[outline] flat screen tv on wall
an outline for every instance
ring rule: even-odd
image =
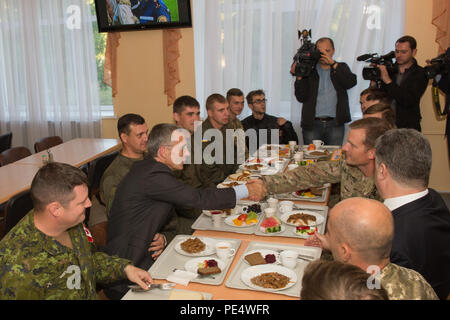
[[[190,0],[95,0],[96,12],[99,32],[105,32],[126,31],[152,29],[192,27],[191,15]]]

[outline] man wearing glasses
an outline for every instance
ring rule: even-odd
[[[245,131],[251,129],[256,130],[257,146],[249,146],[249,142],[247,139],[247,146],[249,150],[254,150],[265,144],[277,143],[282,144],[287,144],[291,141],[296,141],[298,144],[298,138],[296,133],[293,128],[292,123],[283,118],[279,118],[266,114],[266,100],[264,90],[256,90],[249,92],[246,98],[248,105],[252,111],[252,115],[246,118],[242,121]],[[272,129],[278,130],[279,142],[272,141]],[[266,139],[263,139],[265,135]]]

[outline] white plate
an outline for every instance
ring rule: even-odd
[[[304,239],[308,239],[311,235],[305,234],[304,235],[298,234],[296,232],[296,227],[295,229],[294,227],[293,232],[297,237]]]
[[[246,183],[245,181],[226,181],[228,182],[223,182],[217,185],[217,188],[229,188],[232,187],[225,184],[236,183],[239,185],[242,185]]]
[[[238,167],[242,170],[247,170],[253,172],[257,172],[268,169],[270,167],[267,164],[263,163],[254,163],[250,164],[243,164]],[[256,165],[260,165],[259,169],[250,169],[246,167],[248,166],[253,166]]]
[[[243,179],[245,180],[236,180],[244,174],[242,173],[235,173],[228,176],[229,181],[230,180],[235,181],[239,181],[248,182],[246,181],[250,179],[251,175],[246,175]]]
[[[245,263],[249,264],[247,260],[245,260],[245,256],[252,254],[256,252],[260,252],[264,259],[267,254],[274,254],[276,258],[276,262],[268,265],[270,265],[279,264],[280,262],[279,254],[275,251],[267,249],[258,249],[256,250],[252,250],[246,253],[244,257],[243,255],[243,259]]]
[[[328,153],[329,154],[317,155],[310,154],[313,152],[318,152],[316,151],[323,152],[327,151],[328,150],[322,149],[317,149],[315,150],[308,150],[304,151],[304,154],[309,157],[312,158],[318,158],[331,156],[331,152],[329,150]]]
[[[271,264],[267,264],[265,265],[258,265],[249,267],[241,273],[241,280],[249,287],[261,291],[273,292],[276,291],[284,290],[291,287],[295,285],[297,281],[297,276],[294,271],[282,266]],[[256,285],[251,282],[251,279],[265,273],[269,273],[270,272],[276,272],[290,278],[289,283],[285,287],[278,289],[264,288]]]
[[[217,258],[214,258],[212,259],[208,257],[198,257],[200,258],[195,258],[187,261],[184,266],[185,270],[193,273],[197,273],[198,265],[200,263],[204,261],[205,260],[216,260],[218,264],[218,266],[222,271],[225,269],[226,265],[227,264],[223,261]]]
[[[238,215],[233,215],[226,218],[224,221],[227,225],[238,228],[242,228],[251,227],[257,224],[257,222],[255,223],[250,224],[246,224],[244,220],[243,224],[240,226],[238,226],[233,223],[233,220],[240,216],[240,214],[236,214]]]
[[[204,250],[200,252],[196,253],[189,253],[184,251],[181,247],[181,243],[185,242],[188,238],[178,242],[174,247],[176,252],[183,255],[188,256],[206,256],[211,255],[215,253],[215,241],[211,239],[206,238],[202,238],[198,237],[206,246]],[[192,240],[196,237],[191,237]]]
[[[266,235],[272,235],[272,234],[274,235],[279,234],[285,231],[286,227],[282,224],[281,223],[281,227],[280,231],[276,232],[272,232],[268,233],[264,232],[260,229],[259,228],[259,232],[264,233]]]
[[[319,225],[324,222],[324,217],[321,215],[315,212],[304,210],[300,210],[302,211],[293,211],[286,213],[283,214],[280,218],[280,220],[284,223],[289,224],[287,225],[297,226],[297,224],[289,223],[287,221],[290,216],[297,213],[303,213],[311,215],[316,217],[316,222],[308,225],[310,226],[314,226]]]

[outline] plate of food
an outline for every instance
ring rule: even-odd
[[[280,217],[281,221],[289,225],[294,226],[314,226],[319,225],[324,222],[325,218],[321,215],[315,212],[304,210],[300,211],[294,211],[285,213]]]
[[[304,199],[312,199],[321,197],[323,194],[324,188],[322,187],[320,188],[310,188],[302,190],[297,190],[299,191],[292,192],[292,195],[297,198]]]
[[[201,239],[197,237],[191,237],[184,240],[178,242],[175,246],[175,251],[180,254],[187,256],[206,256],[211,255],[215,253],[215,243],[212,239],[204,238]]]
[[[241,228],[250,227],[257,224],[258,222],[258,216],[255,212],[251,212],[247,214],[245,213],[237,215],[233,215],[226,218],[224,221],[229,226]]]
[[[281,223],[280,219],[274,216],[267,218],[261,222],[260,226],[260,230],[262,233],[269,234],[277,234],[281,233],[285,231],[285,226]]]
[[[203,210],[202,213],[207,216],[211,217],[212,215],[212,213],[220,213],[222,217],[226,217],[236,213],[235,210],[235,208],[231,209],[215,210]]]
[[[307,239],[316,232],[317,232],[317,226],[298,226],[292,231],[299,237],[305,239]]]
[[[330,156],[330,152],[326,149],[319,149],[315,150],[306,150],[304,154],[309,157],[313,158],[317,158],[326,157]]]
[[[241,280],[249,287],[253,289],[264,291],[272,292],[287,289],[293,286],[297,283],[297,276],[295,272],[285,267],[279,265],[267,264],[257,265],[249,267],[241,273]]]
[[[232,174],[227,178],[234,181],[248,181],[250,178],[252,174],[252,172],[248,170],[244,170],[240,173],[236,173]]]
[[[243,164],[238,167],[242,170],[247,170],[253,172],[258,172],[262,170],[268,169],[270,167],[266,164],[262,163],[257,163],[253,164],[245,163],[247,164]]]
[[[240,185],[247,183],[244,181],[229,181],[225,182],[225,181],[217,185],[217,188],[229,188]]]
[[[226,268],[226,263],[218,258],[210,259],[207,257],[198,257],[187,261],[185,264],[185,270],[193,273],[197,273],[202,276],[206,276],[220,273]]]
[[[257,265],[280,263],[279,254],[275,251],[267,249],[259,249],[255,250],[252,250],[246,253],[244,257],[244,261],[248,264],[252,266]]]

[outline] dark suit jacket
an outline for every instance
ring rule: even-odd
[[[148,251],[149,246],[155,236],[169,220],[174,213],[174,206],[179,205],[202,209],[218,209],[233,208],[237,202],[235,192],[232,188],[222,189],[211,188],[203,189],[196,189],[177,180],[171,170],[165,165],[151,158],[134,163],[128,174],[118,186],[109,216],[107,242],[105,251],[109,254],[132,260],[135,266],[147,270],[153,264],[152,253]]]
[[[431,285],[440,299],[445,299],[450,292],[450,213],[445,203],[440,195],[434,189],[429,189],[429,194],[392,211],[394,220],[394,237],[392,245],[391,258],[391,262],[404,267],[410,268],[420,273]]]

